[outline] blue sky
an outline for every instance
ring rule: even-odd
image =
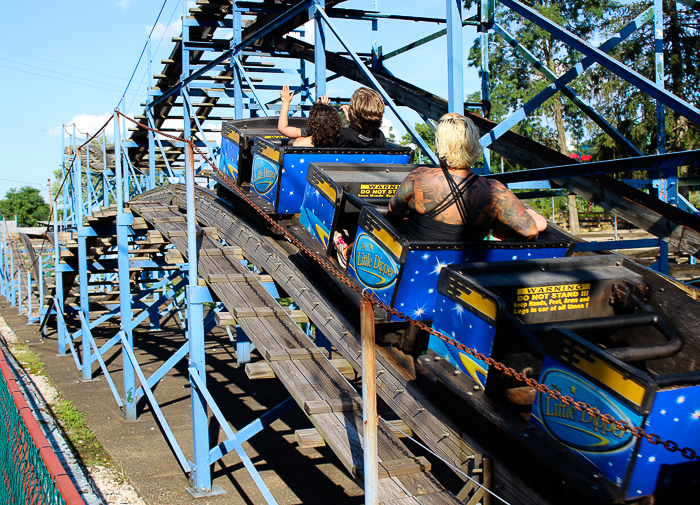
[[[61,126],[75,122],[82,138],[98,129],[120,101],[133,73],[133,79],[126,94],[122,109],[133,115],[141,115],[148,78],[147,53],[136,68],[140,55],[163,4],[163,0],[72,0],[61,2],[43,0],[29,4],[24,2],[5,2],[0,20],[0,91],[0,148],[6,153],[0,173],[0,198],[11,188],[29,184],[42,190],[43,197],[48,198],[47,181],[61,162]],[[386,61],[386,66],[397,76],[443,97],[447,95],[446,36]],[[173,47],[171,37],[181,35],[180,18],[185,0],[167,0],[152,36],[152,74],[161,73],[161,59],[169,57]],[[379,39],[385,53],[444,28],[444,24],[379,20]],[[398,10],[394,1],[378,0],[378,9],[384,13],[401,14],[445,18],[445,0],[403,0]],[[371,48],[371,23],[367,21],[333,21],[356,52],[369,52]],[[343,78],[328,83],[329,95],[349,97],[357,85]],[[475,69],[465,68],[465,94],[479,90],[480,84]],[[476,34],[475,27],[464,27],[463,32],[465,58]],[[372,0],[354,0],[343,3],[341,7],[371,10]],[[341,47],[329,33],[329,48],[335,50]],[[403,132],[395,118],[387,114],[400,136]],[[420,118],[411,112],[405,116],[413,123]],[[274,98],[274,92],[263,93],[263,100]],[[310,63],[307,71],[314,75]]]

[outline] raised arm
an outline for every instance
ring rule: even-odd
[[[490,196],[491,204],[483,208],[493,220],[492,228],[494,237],[501,239],[507,239],[512,238],[530,240],[535,240],[538,236],[538,231],[536,223],[517,197],[507,188],[499,182],[493,181],[490,190]]]
[[[285,84],[280,92],[280,97],[282,102],[282,106],[278,120],[278,131],[282,134],[290,138],[297,138],[301,137],[301,129],[294,127],[288,126],[288,116],[290,104],[295,92],[290,92],[289,86]]]
[[[397,215],[403,215],[409,207],[408,203],[414,197],[415,170],[406,177],[397,191],[391,199],[388,206],[390,213]]]

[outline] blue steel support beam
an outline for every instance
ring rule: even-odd
[[[326,56],[325,29],[321,15],[325,6],[325,0],[314,0],[313,5],[310,9],[310,16],[314,21],[315,48],[314,52],[315,80],[315,100],[318,100],[321,96],[326,94]]]
[[[148,139],[148,147],[149,165],[148,182],[146,186],[148,190],[156,188],[156,167],[155,158],[156,154],[155,145],[155,133],[149,130],[147,133]],[[152,67],[152,40],[149,34],[147,45],[148,47],[148,71],[147,94],[147,104],[146,108],[147,122],[152,123],[152,110],[148,105],[152,100],[152,96],[150,92],[152,87],[152,80],[153,76]]]
[[[243,119],[243,105],[242,76],[240,68],[237,64],[240,58],[238,54],[232,53],[230,59],[230,65],[233,73],[234,95],[234,115],[235,119]],[[242,25],[241,12],[237,5],[237,0],[232,0],[233,20],[233,36],[231,42],[231,52],[242,41]]]
[[[110,192],[108,176],[108,168],[106,146],[106,135],[107,134],[103,133],[102,138],[102,146],[103,168],[102,176],[103,184],[103,193],[102,198],[103,206],[109,206],[109,194]]]
[[[64,313],[63,277],[63,272],[60,266],[60,247],[58,235],[57,203],[53,205],[53,223],[54,245],[54,277],[55,287],[54,298],[57,310],[60,314]],[[62,326],[58,324],[57,333],[58,347],[57,354],[63,357],[66,353],[66,334]]]
[[[207,384],[196,386],[194,374],[206,378],[205,348],[203,324],[203,303],[212,300],[206,287],[198,286],[198,262],[195,208],[194,152],[192,146],[188,144],[185,149],[188,252],[188,285],[186,289],[187,297],[187,338],[189,342],[189,360],[190,380],[194,470],[190,478],[191,494],[198,496],[203,494],[218,493],[220,489],[212,489],[211,472],[209,461],[209,444],[207,402],[200,389],[205,388]]]
[[[77,181],[74,186],[77,203],[76,208],[76,216],[78,249],[79,287],[80,312],[83,316],[81,319],[81,328],[83,332],[82,343],[82,380],[87,381],[92,380],[89,358],[91,351],[91,345],[89,341],[85,336],[90,318],[89,311],[88,275],[87,262],[87,254],[86,239],[87,235],[84,230],[83,222],[82,185],[81,151],[77,149],[74,164],[74,181]]]
[[[595,63],[595,59],[587,56],[550,85],[533,98],[526,104],[511,115],[482,137],[481,142],[482,146],[486,147],[504,134],[538,108],[558,91],[589,68]],[[645,11],[602,44],[596,51],[603,51],[608,52],[633,33],[640,27],[651,19],[654,11],[650,8]],[[511,0],[501,0],[502,2]]]
[[[656,85],[663,90],[665,81],[664,66],[663,25],[663,4],[662,0],[655,0],[654,5],[654,39],[655,61],[655,79]],[[671,204],[678,204],[678,168],[655,173],[652,185],[658,189],[658,196],[661,200]],[[657,145],[657,153],[661,154],[666,152],[666,141],[665,110],[663,105],[657,98],[656,105]]]
[[[437,157],[419,134],[415,131],[414,127],[401,116],[396,105],[359,57],[345,41],[341,37],[339,33],[323,10],[318,10],[319,15],[323,17],[327,25],[331,30],[337,39],[344,47],[365,77],[371,82],[374,89],[380,93],[385,102],[394,113],[406,130],[410,133],[414,140],[429,157],[434,164],[439,164]],[[318,49],[313,52],[317,53]]]
[[[489,29],[493,23],[493,2],[488,0],[481,0],[480,6],[481,16],[481,24],[478,29],[480,33],[481,59],[480,58],[481,72],[481,93],[482,103],[487,103],[490,99],[490,93],[489,84],[490,76],[489,61],[490,57],[489,48]],[[491,170],[490,155],[490,150],[484,148],[483,153],[483,167],[481,170],[481,175],[489,174]],[[487,112],[485,104],[482,110],[482,115],[486,116]]]
[[[462,0],[446,0],[447,35],[448,91],[448,111],[457,113],[463,116],[464,112],[463,57],[462,28]]]
[[[129,248],[129,227],[133,221],[133,214],[124,212],[124,199],[122,173],[121,118],[119,114],[115,113],[115,156],[115,168],[116,203],[117,209],[116,219],[117,229],[117,253],[121,326],[121,332],[129,346],[133,349],[133,333],[131,304]],[[135,373],[133,364],[124,352],[122,356],[124,401],[123,414],[125,419],[132,421],[137,419],[135,395]]]
[[[642,153],[591,107],[581,100],[569,86],[564,86],[562,89],[563,94],[568,97],[571,101],[606,133],[611,137],[631,156],[642,156]],[[494,24],[494,30],[499,35],[514,49],[523,57],[533,65],[535,69],[552,82],[557,81],[557,76],[534,55],[524,47],[504,28],[498,24]]]
[[[264,103],[264,101],[260,99],[257,93],[256,87],[254,86],[252,81],[248,78],[247,74],[244,70],[239,60],[235,59],[234,60],[235,63],[243,77],[246,81],[250,89],[250,90],[266,117],[271,116],[267,108]]]
[[[381,51],[381,47],[378,42],[378,19],[374,17],[371,21],[372,25],[372,68],[382,68],[383,65],[382,60]],[[372,0],[372,11],[379,11],[378,0]]]
[[[689,119],[696,124],[700,126],[700,111],[689,103],[677,97],[668,91],[661,89],[648,79],[639,74],[628,67],[607,55],[602,48],[596,48],[591,46],[577,36],[543,16],[533,9],[516,0],[499,0],[506,6],[547,31],[573,48],[648,94],[679,114]]]
[[[211,408],[213,413],[227,437],[234,447],[239,457],[266,501],[270,505],[276,505],[277,503],[263,480],[247,454],[221,411],[206,387],[204,380],[198,370],[191,365],[188,369],[192,384],[192,389],[196,391]],[[209,456],[207,453],[207,461],[209,461]]]

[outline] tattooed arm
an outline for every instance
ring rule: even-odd
[[[475,223],[479,227],[492,227],[494,237],[501,239],[507,239],[512,238],[530,240],[535,240],[538,236],[538,231],[536,223],[515,195],[501,183],[491,180],[479,179],[478,183],[473,186],[477,197],[473,199],[474,210],[480,214]]]
[[[390,213],[398,215],[403,215],[409,208],[409,202],[413,197],[415,179],[420,168],[413,171],[406,177],[397,191],[391,199],[388,206]]]

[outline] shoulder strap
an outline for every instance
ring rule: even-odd
[[[470,174],[466,179],[457,184],[454,180],[452,176],[446,168],[442,167],[443,173],[450,188],[450,194],[439,204],[429,212],[425,214],[425,217],[432,218],[438,215],[454,203],[457,207],[463,224],[465,225],[469,224],[469,215],[463,197],[478,177],[475,173]]]

